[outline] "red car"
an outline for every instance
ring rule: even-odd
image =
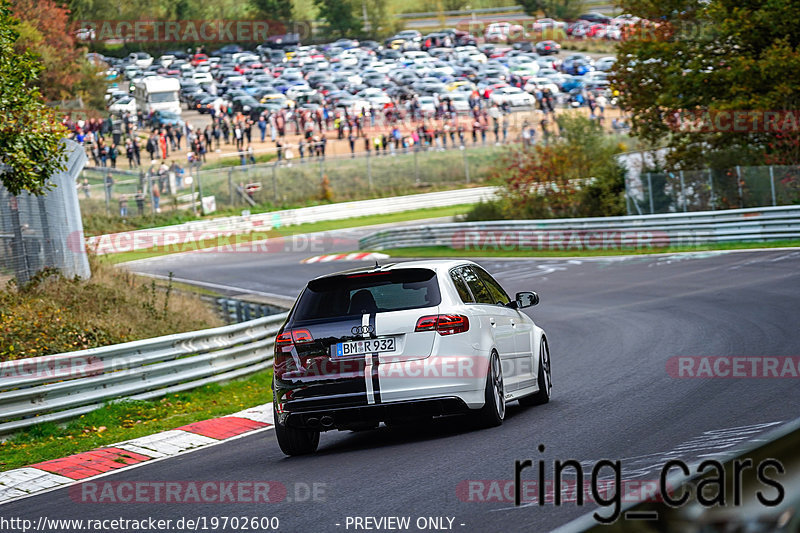
[[[208,61],[208,57],[206,54],[198,53],[193,56],[191,62],[192,66],[197,66],[203,63]]]

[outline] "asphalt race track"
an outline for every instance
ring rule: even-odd
[[[553,400],[546,406],[524,409],[512,403],[501,428],[473,431],[462,417],[443,420],[431,427],[323,434],[316,456],[285,458],[271,430],[109,476],[104,481],[224,480],[229,481],[279,481],[287,487],[287,499],[273,504],[90,504],[74,502],[65,488],[0,506],[0,516],[34,518],[188,518],[230,516],[278,516],[281,531],[354,531],[353,517],[409,516],[413,532],[418,518],[445,517],[442,527],[460,531],[549,531],[597,508],[591,505],[514,505],[513,499],[492,492],[491,479],[505,485],[514,479],[514,460],[544,460],[551,480],[553,460],[575,459],[589,466],[599,459],[622,460],[624,480],[655,480],[664,461],[674,457],[690,462],[727,452],[800,415],[800,389],[796,378],[675,378],[667,370],[668,359],[677,356],[800,356],[800,249],[725,253],[719,252],[603,259],[477,260],[499,279],[508,291],[538,290],[542,302],[530,314],[548,332],[553,364]],[[248,254],[186,254],[134,263],[131,270],[165,275],[172,270],[177,278],[229,287],[228,294],[250,291],[294,297],[309,277],[354,266],[343,262],[300,264],[300,260],[320,252],[300,248],[286,253]],[[345,230],[325,235],[325,251],[352,250],[363,230]],[[308,501],[306,487],[318,486],[317,501]]]

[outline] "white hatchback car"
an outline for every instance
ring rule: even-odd
[[[518,292],[513,301],[490,274],[473,262],[451,260],[409,262],[353,270],[316,278],[307,283],[275,339],[273,391],[277,441],[286,455],[312,454],[317,448],[321,431],[377,428],[381,421],[388,425],[463,412],[483,426],[498,426],[504,419],[506,402],[517,400],[524,406],[548,403],[551,391],[550,356],[545,332],[521,310],[539,302],[534,292]]]

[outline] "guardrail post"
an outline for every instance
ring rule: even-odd
[[[774,177],[774,170],[772,165],[770,165],[769,169],[770,179],[771,189],[772,201],[772,205],[776,207],[776,195]]]
[[[681,194],[683,207],[683,211],[687,213],[687,199],[685,191],[684,177],[684,173],[682,169],[681,171],[679,171],[681,190]]]
[[[715,205],[716,201],[713,184],[713,176],[712,171],[709,167],[708,172],[708,181],[710,192],[710,199],[711,209],[715,211]]]
[[[465,172],[466,184],[470,184],[470,179],[469,166],[467,154],[465,147],[462,145],[460,148],[462,152],[463,156]]]
[[[737,180],[739,200],[740,200],[740,208],[744,208],[742,183],[740,167],[738,164],[736,167]]]
[[[654,202],[653,197],[652,178],[651,173],[647,172],[648,186],[649,199],[650,209],[650,214],[654,214]]]

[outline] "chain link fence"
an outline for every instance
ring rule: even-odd
[[[628,214],[656,214],[786,205],[800,204],[800,166],[761,166],[753,167],[737,166],[732,168],[668,172],[628,172],[626,179],[626,198]]]
[[[75,184],[75,179],[87,161],[82,147],[67,139],[67,157],[65,170],[50,177],[51,189],[46,195],[36,196],[26,193],[14,196],[0,184],[0,278],[10,279],[14,276],[19,284],[27,283],[36,273],[46,267],[57,268],[67,277],[79,276],[87,279],[90,275],[88,260],[83,248],[83,228]]]
[[[78,181],[81,206],[85,214],[103,212],[123,217],[175,210],[190,210],[207,214],[222,209],[247,209],[258,206],[280,206],[291,207],[324,202],[338,202],[426,192],[483,183],[488,179],[493,162],[505,146],[488,141],[477,145],[419,148],[390,145],[379,151],[372,150],[323,157],[305,154],[301,159],[296,151],[284,150],[280,158],[267,163],[230,166],[205,170],[198,164],[163,164],[137,170],[129,170],[93,167],[84,169]]]

